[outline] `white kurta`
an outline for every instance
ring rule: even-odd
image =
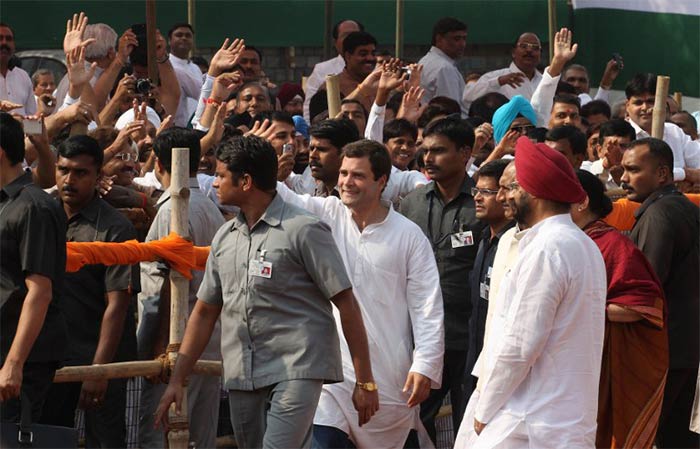
[[[334,58],[321,62],[315,65],[311,75],[307,78],[305,86],[305,100],[303,106],[303,115],[307,123],[311,123],[311,119],[309,110],[311,98],[316,94],[325,83],[327,75],[337,74],[343,71],[345,67],[345,62],[342,56],[339,55]]]
[[[512,62],[509,67],[492,71],[481,76],[476,82],[465,85],[463,97],[463,107],[468,109],[473,101],[485,94],[491,92],[498,92],[510,99],[517,95],[521,95],[530,101],[543,76],[537,69],[532,79],[530,79],[525,76],[522,83],[517,87],[513,87],[507,84],[501,86],[498,81],[498,77],[517,72],[524,73]]]
[[[374,378],[379,388],[380,410],[370,421],[361,428],[351,399],[356,379],[348,346],[343,335],[338,312],[334,311],[340,337],[344,382],[324,386],[314,420],[315,424],[338,428],[348,434],[358,448],[402,448],[410,430],[420,426],[419,407],[409,408],[405,404],[410,395],[402,392],[409,371],[420,373],[431,380],[432,388],[439,388],[442,377],[444,344],[443,305],[437,268],[429,242],[418,226],[390,208],[385,221],[367,226],[361,233],[348,210],[336,197],[321,198],[295,194],[279,182],[277,191],[284,200],[306,209],[322,218],[330,227],[353,286],[353,291],[359,304],[367,334]]]
[[[520,242],[518,259],[512,270],[505,274],[499,293],[498,310],[494,311],[490,337],[477,362],[482,374],[481,387],[472,396],[457,436],[456,449],[506,448],[513,447],[545,448],[595,448],[598,391],[605,323],[606,273],[602,256],[597,246],[572,221],[568,213],[545,219],[530,229]],[[474,418],[487,425],[478,437],[473,429]]]
[[[456,65],[456,61],[451,58],[436,46],[431,46],[430,50],[418,62],[423,65],[420,84],[425,91],[422,101],[426,103],[438,96],[444,96],[450,98],[459,103],[462,108],[462,115],[466,117],[468,112],[462,103],[462,97],[465,86],[465,82],[463,76]]]

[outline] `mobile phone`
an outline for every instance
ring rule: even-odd
[[[621,66],[622,64],[622,58],[620,54],[616,52],[615,52],[611,54],[617,66]]]
[[[411,70],[409,66],[404,66],[406,67],[401,67],[401,73],[404,74],[404,73],[408,75],[407,76],[406,80],[410,80],[411,72]]]
[[[294,146],[291,144],[284,144],[282,150],[282,152],[283,154],[288,153],[293,153],[294,151]]]
[[[25,134],[30,135],[42,135],[42,123],[38,120],[27,119],[23,119],[23,127]]]

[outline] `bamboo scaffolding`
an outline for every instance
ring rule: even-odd
[[[331,119],[335,118],[340,112],[340,108],[341,102],[340,96],[339,77],[338,75],[326,75],[326,81],[327,99],[329,118]]]
[[[664,131],[664,127],[666,116],[666,100],[669,91],[670,77],[659,75],[657,78],[655,101],[652,116],[652,123],[651,136],[659,139],[663,139]]]

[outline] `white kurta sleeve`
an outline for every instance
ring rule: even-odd
[[[379,106],[375,103],[373,103],[369,114],[365,130],[365,135],[363,136],[367,139],[376,141],[383,144],[383,129],[385,118],[386,105],[382,106]]]
[[[310,113],[310,102],[313,95],[317,93],[320,87],[325,81],[324,76],[319,69],[319,65],[317,64],[309,77],[307,79],[305,85],[305,99],[303,105],[303,111],[304,119],[308,122],[306,123],[311,123],[309,115]]]
[[[550,75],[547,68],[543,73],[542,79],[538,85],[531,99],[531,104],[537,115],[537,127],[547,127],[553,106],[553,101],[556,91],[557,85],[560,79],[561,75],[554,77]]]
[[[206,105],[204,101],[210,96],[213,89],[213,85],[215,78],[207,74],[203,83],[199,97],[197,108],[191,122],[196,129],[204,131],[208,131],[208,128],[201,127],[199,124],[199,121],[205,109]]]
[[[289,203],[306,210],[322,219],[333,228],[335,219],[337,215],[344,207],[338,198],[334,197],[315,197],[308,194],[298,194],[287,187],[284,183],[277,182],[277,192],[285,202]]]
[[[444,319],[443,302],[439,279],[439,275],[430,244],[425,236],[421,232],[411,243],[411,250],[408,258],[407,297],[414,339],[414,346],[413,361],[409,371],[419,373],[431,379],[431,388],[436,389],[441,387],[444,350]]]
[[[521,259],[513,269],[516,278],[513,298],[507,309],[501,341],[494,346],[495,352],[489,357],[492,362],[485,367],[480,397],[475,410],[475,418],[482,423],[488,423],[522,383],[544,348],[552,329],[560,301],[564,295],[567,276],[558,257],[544,249],[529,253],[521,253]]]
[[[499,91],[499,86],[498,77],[502,75],[502,70],[498,70],[482,75],[476,82],[467,84],[464,89],[462,105],[468,111],[472,102],[487,93]],[[510,70],[506,69],[504,70],[507,72]]]
[[[594,100],[601,100],[607,102],[605,103],[609,103],[610,90],[602,87],[599,87],[596,94],[594,98]]]

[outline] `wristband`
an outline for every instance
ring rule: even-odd
[[[218,106],[222,103],[221,102],[210,97],[210,98],[205,99],[204,102],[206,104],[213,104],[217,106]]]
[[[161,60],[157,60],[158,65],[159,64],[162,64],[168,61],[169,59],[169,53],[166,52],[166,53],[163,59]]]

